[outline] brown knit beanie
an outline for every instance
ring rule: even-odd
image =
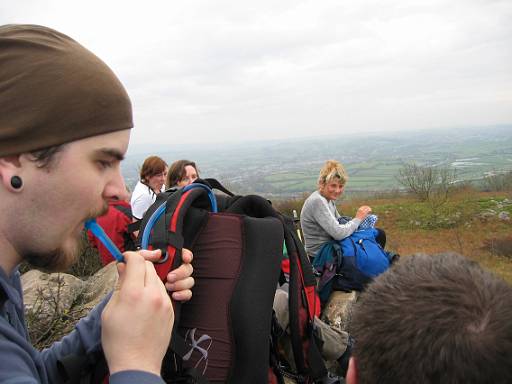
[[[24,153],[88,137],[133,127],[131,103],[123,86],[108,66],[92,53],[66,35],[46,27],[34,25],[0,25],[0,156],[4,156]]]

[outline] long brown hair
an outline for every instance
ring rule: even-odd
[[[169,169],[166,181],[166,186],[169,188],[177,185],[186,175],[186,171],[185,166],[191,166],[198,172],[195,162],[189,160],[181,159],[183,160],[178,160],[172,163]]]
[[[158,156],[150,156],[144,160],[144,162],[140,170],[140,179],[143,184],[148,185],[148,181],[150,177],[157,175],[165,171],[167,167],[167,163]]]

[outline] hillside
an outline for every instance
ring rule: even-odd
[[[342,199],[338,206],[339,210],[345,214],[353,215],[358,207],[364,203],[370,205],[379,218],[377,226],[385,230],[387,235],[387,249],[399,253],[403,259],[413,253],[426,253],[455,252],[463,254],[512,283],[512,191],[502,192],[481,192],[468,188],[457,190],[442,208],[434,213],[428,203],[418,201],[412,196],[393,196],[364,199]],[[84,306],[83,299],[90,295],[76,294],[76,288],[68,288],[68,292],[75,293],[75,298],[69,310],[62,311],[54,297],[61,297],[50,292],[43,298],[40,293],[35,292],[35,306],[26,312],[32,339],[39,348],[46,347],[61,336],[69,332],[75,322],[91,308]],[[93,275],[101,266],[97,251],[86,245],[78,264],[69,273],[83,278]],[[285,213],[291,214],[293,209],[300,211],[304,199],[290,199],[273,204],[276,208]],[[108,289],[113,283],[109,280],[104,287],[93,278],[87,289],[95,290]],[[48,317],[41,308],[46,305],[55,312],[50,315],[51,326],[48,325]],[[100,275],[115,277],[115,268],[109,272],[99,271]],[[43,287],[50,283],[42,281]],[[79,279],[70,279],[79,283]],[[57,289],[64,289],[58,284]]]
[[[512,126],[471,128],[387,133],[306,138],[277,141],[232,144],[194,145],[171,148],[136,148],[130,151],[123,165],[123,171],[129,187],[133,187],[137,180],[137,168],[149,154],[157,154],[170,163],[180,157],[197,161],[202,176],[217,178],[234,191],[240,193],[258,193],[274,199],[295,197],[314,190],[319,169],[326,159],[333,158],[340,160],[347,168],[350,178],[346,193],[358,193],[362,191],[382,191],[400,187],[394,177],[403,163],[414,162],[421,164],[439,165],[456,168],[458,180],[479,180],[488,173],[503,170],[512,170]]]
[[[420,202],[410,196],[342,200],[338,205],[339,211],[352,216],[361,204],[369,204],[379,218],[377,226],[385,230],[387,235],[387,248],[404,256],[416,253],[433,254],[443,252],[458,252],[478,262],[483,266],[493,271],[512,284],[512,192],[480,192],[470,188],[465,188],[459,190],[451,196],[447,203],[434,212],[428,202]],[[279,209],[290,214],[293,209],[300,211],[304,199],[295,199],[276,204]]]

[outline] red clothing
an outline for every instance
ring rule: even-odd
[[[125,240],[129,235],[127,231],[127,226],[132,222],[132,218],[122,211],[116,208],[115,206],[120,206],[126,211],[126,207],[131,213],[130,205],[128,202],[120,200],[110,201],[108,211],[105,215],[101,216],[96,219],[97,223],[102,227],[108,236],[119,249],[121,252],[125,252]],[[103,265],[107,264],[114,260],[113,256],[110,253],[96,237],[88,230],[88,237],[91,245],[98,249]]]

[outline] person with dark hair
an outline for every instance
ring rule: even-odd
[[[79,322],[71,333],[41,352],[31,346],[25,321],[19,266],[24,261],[48,271],[64,271],[77,259],[85,221],[104,214],[109,200],[126,191],[119,165],[126,153],[133,124],[131,102],[122,84],[108,66],[92,53],[71,38],[50,28],[34,25],[0,25],[0,222],[0,383],[62,383],[67,380],[60,372],[59,363],[69,357],[86,357],[103,353],[109,369],[111,383],[163,383],[160,372],[163,357],[168,347],[174,320],[173,307],[166,288],[173,290],[172,297],[176,300],[190,300],[193,283],[190,251],[184,250],[182,265],[167,275],[165,286],[156,273],[153,263],[161,258],[161,251],[124,252],[124,262],[118,263],[119,281],[116,289]]]
[[[140,179],[136,185],[132,194],[130,202],[133,216],[135,219],[140,220],[146,211],[156,199],[156,195],[165,190],[165,185],[164,185],[167,173],[167,163],[158,156],[151,156],[146,158],[140,170]]]
[[[351,329],[355,344],[347,375],[347,384],[366,383],[392,384],[409,383],[463,383],[467,384],[486,383],[512,383],[512,287],[496,276],[480,267],[477,263],[457,254],[447,253],[438,255],[419,254],[405,258],[373,281],[361,295],[354,308]]]
[[[171,164],[167,177],[166,184],[168,188],[177,187],[182,187],[192,183],[199,177],[199,174],[195,162],[187,160],[177,160]]]

